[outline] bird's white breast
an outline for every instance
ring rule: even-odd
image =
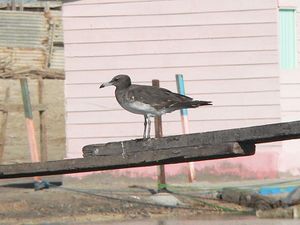
[[[157,110],[153,107],[151,105],[147,104],[137,101],[132,101],[134,102],[129,102],[124,104],[123,107],[127,110],[133,113],[147,115],[145,114],[152,116],[157,116],[163,114],[163,113]]]

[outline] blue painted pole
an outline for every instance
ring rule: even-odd
[[[176,78],[177,90],[179,94],[184,95],[185,95],[185,89],[183,75],[181,74],[176,74]],[[188,114],[188,113],[187,109],[181,109],[180,112],[181,112],[181,116],[187,116]]]
[[[182,129],[184,134],[188,134],[189,132],[188,112],[188,110],[186,109],[181,109],[180,111],[181,115],[181,119]],[[185,95],[185,91],[183,75],[181,74],[176,74],[176,78],[177,90],[179,94],[184,95]],[[193,182],[195,179],[195,173],[194,164],[195,163],[191,162],[189,164],[188,176],[189,182]]]

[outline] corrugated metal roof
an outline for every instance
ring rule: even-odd
[[[63,47],[54,47],[53,50],[51,58],[50,67],[52,69],[59,69],[63,70],[64,68],[64,51]]]
[[[44,13],[36,12],[7,11],[0,11],[0,47],[19,47],[42,48],[47,48],[48,33],[49,25],[46,18],[44,17]]]
[[[53,8],[60,8],[62,4],[62,1],[51,1],[45,0],[45,1],[27,0],[23,0],[23,6],[24,8],[39,9],[46,7]],[[0,0],[0,8],[6,8],[8,7],[6,6],[11,4],[11,0]],[[16,1],[16,6],[19,7],[20,5],[20,1]]]
[[[0,75],[12,71],[10,72],[18,73],[18,71],[35,70],[42,70],[44,71],[48,69],[63,70],[64,68],[64,58],[63,47],[50,47],[56,42],[62,42],[62,33],[60,12],[51,13],[20,11],[4,11],[0,10]],[[52,34],[53,30],[50,24],[54,24],[54,35]],[[51,57],[48,53],[52,53]],[[48,66],[48,61],[49,63],[49,69]]]

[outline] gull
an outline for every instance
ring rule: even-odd
[[[170,113],[176,110],[184,109],[189,108],[196,108],[200,106],[212,105],[212,101],[204,101],[194,100],[190,97],[176,93],[174,93],[166,89],[153,86],[142,85],[132,84],[131,79],[128,75],[121,74],[114,77],[109,82],[101,84],[100,89],[109,86],[116,86],[115,95],[116,99],[122,108],[132,113],[144,115],[144,126],[143,139],[150,138],[151,120],[150,118],[160,116],[166,113]]]

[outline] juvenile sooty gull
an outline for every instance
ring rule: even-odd
[[[131,84],[131,78],[127,75],[116,75],[110,82],[104,83],[99,87],[101,88],[112,85],[116,87],[115,92],[115,96],[118,102],[124,109],[128,111],[136,114],[140,114],[144,115],[144,129],[143,138],[150,138],[150,134],[151,122],[150,117],[155,117],[181,109],[188,108],[196,108],[200,106],[207,105],[212,105],[211,101],[202,101],[194,100],[190,97],[174,93],[166,89],[152,86],[141,85]]]

